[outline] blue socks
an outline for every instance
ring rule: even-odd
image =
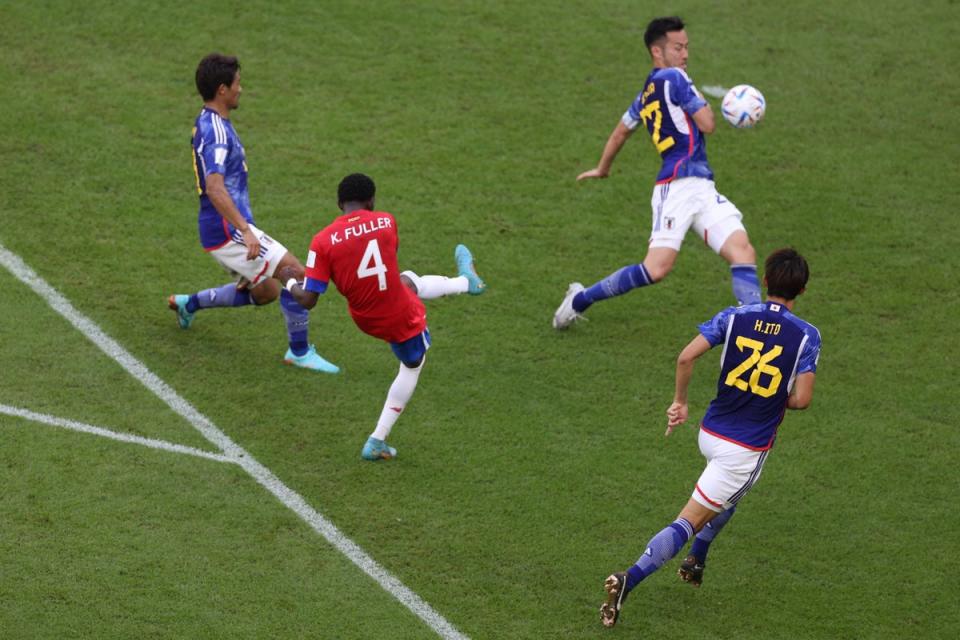
[[[756,266],[751,264],[738,264],[736,265],[731,265],[732,287],[733,293],[739,305],[747,305],[762,302],[759,282],[757,274]]]
[[[696,535],[690,549],[690,554],[697,558],[699,563],[704,564],[706,559],[709,547],[715,537],[722,529],[732,516],[736,509],[735,505],[716,516]]]
[[[282,289],[280,299],[280,306],[285,319],[288,334],[290,349],[295,356],[301,356],[307,353],[309,349],[308,338],[308,329],[309,315],[308,310],[301,306],[286,289]],[[255,303],[247,289],[238,290],[235,283],[230,283],[219,287],[203,290],[191,295],[185,309],[192,314],[199,309],[218,307],[238,307]]]
[[[203,308],[244,306],[253,303],[248,290],[237,290],[236,283],[229,283],[222,286],[204,290],[192,295],[186,305],[186,310],[191,313]]]
[[[286,322],[290,348],[295,356],[301,356],[307,353],[309,348],[308,341],[308,334],[309,312],[297,302],[289,291],[282,289],[280,297],[280,306]]]
[[[646,268],[642,263],[624,267],[608,276],[576,295],[573,300],[573,309],[578,313],[582,313],[595,302],[624,294],[633,289],[655,284]],[[732,290],[738,305],[760,303],[762,299],[756,266],[751,264],[731,265]]]
[[[649,285],[654,283],[646,269],[642,263],[624,267],[576,295],[573,300],[573,309],[580,314],[595,302],[626,293],[635,288]]]
[[[685,518],[679,518],[654,536],[648,543],[646,551],[627,571],[626,590],[630,591],[641,581],[653,573],[674,556],[682,549],[693,534],[693,526]]]

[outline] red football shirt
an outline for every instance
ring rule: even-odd
[[[398,234],[394,217],[390,213],[357,210],[341,216],[313,237],[307,259],[305,289],[323,294],[330,280],[347,300],[350,313],[359,328],[366,333],[389,342],[402,342],[419,334],[427,328],[425,307],[417,296],[401,282],[397,258]]]

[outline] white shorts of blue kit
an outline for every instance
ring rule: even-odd
[[[253,225],[249,225],[261,244],[259,255],[253,260],[247,260],[247,248],[242,241],[242,234],[238,231],[234,230],[231,240],[221,247],[209,252],[228,272],[247,281],[250,288],[254,287],[272,277],[280,261],[288,251],[284,246]]]
[[[699,433],[699,445],[701,452],[707,460],[707,464],[696,484],[691,497],[705,507],[716,512],[721,512],[733,506],[746,494],[759,478],[770,449],[759,451],[713,435],[701,429]]]
[[[687,177],[654,186],[651,202],[652,210],[652,230],[648,247],[667,247],[679,251],[687,231],[692,228],[714,252],[718,253],[731,234],[738,230],[745,230],[742,221],[742,214],[734,204],[717,192],[713,181],[705,178]]]

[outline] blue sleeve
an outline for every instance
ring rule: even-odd
[[[731,315],[735,312],[736,307],[729,307],[717,313],[712,319],[698,325],[698,329],[701,335],[710,343],[711,347],[721,344],[725,339]]]
[[[228,137],[222,129],[218,131],[216,127],[208,122],[205,126],[201,126],[200,133],[200,145],[198,150],[203,162],[204,176],[214,173],[226,175],[226,163],[230,148]]]
[[[324,294],[326,291],[328,286],[328,282],[316,280],[306,277],[304,281],[303,289],[319,294]]]
[[[802,352],[800,355],[797,370],[797,374],[809,372],[815,373],[817,366],[820,352],[821,340],[819,332],[816,328],[809,326],[805,331],[807,338]]]
[[[621,120],[628,129],[633,130],[637,128],[641,120],[640,112],[642,108],[641,99],[643,91],[641,91],[636,97],[622,117]]]
[[[708,104],[694,89],[694,86],[684,72],[675,69],[676,73],[671,73],[669,77],[670,85],[670,100],[675,104],[681,107],[684,112],[691,115]]]

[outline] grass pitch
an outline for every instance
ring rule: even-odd
[[[576,185],[576,173],[595,165],[607,136],[649,72],[642,29],[663,7],[597,3],[434,2],[246,3],[210,11],[189,3],[6,3],[0,13],[0,242],[470,638],[595,638],[604,634],[596,618],[604,576],[634,561],[651,535],[675,517],[702,465],[692,428],[662,438],[676,354],[704,319],[732,301],[726,265],[691,236],[666,282],[591,308],[590,321],[558,334],[549,321],[571,279],[589,283],[642,257],[649,228],[649,192],[659,159],[641,133],[627,143],[609,180]],[[960,199],[960,143],[953,118],[960,91],[949,72],[958,5],[942,0],[906,10],[901,3],[680,3],[691,41],[690,74],[699,85],[751,83],[769,100],[766,120],[753,132],[719,125],[708,146],[719,189],[739,206],[759,255],[789,243],[809,257],[813,275],[796,311],[821,329],[824,345],[813,408],[787,417],[766,472],[714,547],[702,590],[677,582],[672,562],[630,596],[616,634],[640,636],[806,638],[952,637],[958,627],[956,573],[959,413],[952,384],[958,376],[957,240],[951,228]],[[109,441],[0,414],[0,627],[5,637],[207,637],[424,638],[433,634],[425,625],[235,466]],[[433,345],[417,393],[390,438],[401,454],[396,464],[366,465],[358,457],[397,366],[388,348],[355,330],[337,293],[324,297],[312,316],[312,341],[345,371],[336,378],[282,368],[285,339],[278,307],[203,312],[189,332],[178,331],[163,299],[226,281],[196,241],[189,131],[200,104],[191,81],[196,62],[212,49],[241,57],[244,93],[234,121],[248,152],[253,210],[259,224],[303,258],[311,236],[334,217],[337,180],[354,170],[369,173],[378,183],[378,205],[399,219],[402,266],[424,273],[452,273],[454,244],[470,245],[490,289],[485,295],[428,302]],[[210,450],[205,440],[5,270],[0,270],[0,404]],[[702,412],[715,385],[715,353],[695,373],[690,413]]]

